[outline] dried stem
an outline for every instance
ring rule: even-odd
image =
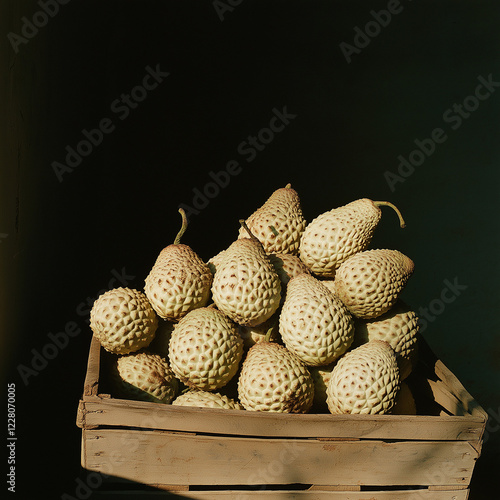
[[[400,222],[400,227],[405,229],[406,225],[406,224],[401,213],[397,207],[393,204],[389,202],[385,201],[375,201],[373,202],[377,207],[384,206],[388,206],[392,208],[397,214],[399,218]]]
[[[175,245],[179,244],[181,239],[187,228],[188,224],[188,222],[186,214],[183,208],[179,208],[179,210],[178,210],[181,215],[182,219],[182,225],[174,241]]]

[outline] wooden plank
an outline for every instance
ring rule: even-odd
[[[138,427],[148,429],[176,430],[189,432],[254,436],[313,438],[321,437],[338,438],[430,440],[453,440],[476,441],[483,431],[484,423],[482,418],[467,416],[463,417],[449,416],[345,415],[317,414],[307,414],[303,415],[185,407],[116,399],[102,399],[98,397],[84,397],[85,416],[82,420],[87,427],[103,426]]]
[[[436,374],[446,385],[451,394],[452,394],[459,400],[460,400],[465,410],[472,415],[477,416],[482,416],[486,421],[488,417],[487,413],[474,399],[457,378],[444,364],[441,360],[438,360],[434,366]]]
[[[478,404],[458,379],[452,372],[435,354],[425,339],[420,334],[418,338],[419,348],[419,368],[424,366],[438,378],[443,382],[450,394],[460,401],[465,411],[475,416],[482,416],[487,420],[488,416],[484,409]],[[431,380],[436,380],[433,376]]]
[[[430,485],[428,490],[435,491],[451,491],[464,489],[464,487],[460,485]]]
[[[84,396],[98,395],[99,385],[100,355],[101,346],[97,338],[93,336],[91,342],[88,361],[87,366],[87,370],[86,377],[84,383]]]
[[[343,492],[352,491],[361,491],[361,486],[359,485],[313,485],[306,491],[345,491]]]
[[[221,490],[180,492],[178,496],[172,493],[158,492],[117,491],[93,492],[92,499],[101,500],[148,500],[167,499],[172,500],[176,499],[217,500],[221,498],[232,500],[247,500],[263,498],[267,500],[467,500],[469,490],[451,491],[430,491],[426,489],[411,490],[369,491],[352,492],[348,491],[317,491],[311,492],[307,491],[285,490],[274,491],[270,490]]]
[[[263,484],[299,484],[331,485],[342,484],[365,485],[469,485],[477,454],[469,442],[455,442],[437,441],[429,442],[413,441],[409,442],[353,441],[328,443],[316,440],[266,439],[231,437],[194,436],[174,434],[158,431],[128,431],[113,429],[84,430],[87,451],[86,468],[92,470],[146,484],[157,484],[161,477],[166,484],[195,485],[224,484],[256,485]]]
[[[440,380],[435,381],[433,380],[428,380],[427,382],[432,392],[435,401],[449,412],[456,416],[466,416],[470,415],[465,408],[460,400],[454,395],[450,393],[446,385]]]

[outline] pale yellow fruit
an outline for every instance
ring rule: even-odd
[[[145,281],[145,292],[154,309],[161,318],[172,321],[177,321],[190,311],[206,305],[210,297],[210,292],[213,276],[208,266],[190,246],[180,243],[180,239],[187,226],[187,220],[182,209],[180,211],[183,217],[183,225],[173,244],[167,246],[161,251]]]
[[[329,289],[331,293],[336,294],[335,285],[335,280],[327,279],[322,279],[321,282],[325,287]]]
[[[299,248],[300,240],[306,224],[302,211],[299,197],[296,191],[288,185],[284,188],[277,189],[262,206],[253,213],[246,221],[248,227],[251,231],[261,242],[265,249],[266,253],[271,253],[296,254]],[[242,227],[239,232],[239,238],[246,238],[248,235]]]
[[[134,353],[122,356],[117,359],[114,370],[114,379],[118,393],[126,398],[162,403],[169,403],[175,398],[178,388],[178,381],[175,377],[173,372],[170,368],[166,359],[156,354],[143,351],[138,353]]]
[[[327,389],[327,402],[329,410],[332,414],[384,414],[389,412],[394,405],[400,386],[399,372],[394,351],[386,341],[374,340],[350,351],[340,358],[332,372]]]
[[[286,287],[290,279],[302,273],[310,273],[310,271],[306,265],[302,262],[298,256],[290,254],[269,254],[269,258],[280,279],[282,287],[282,291],[286,291]]]
[[[266,340],[266,335],[269,334],[268,341],[276,341],[281,340],[279,332],[279,309],[266,321],[256,326],[248,326],[238,325],[238,331],[244,343],[244,348],[247,350],[256,343]]]
[[[226,252],[226,250],[224,249],[218,253],[208,260],[207,264],[209,268],[213,275],[215,274],[218,264],[219,265],[223,258]]]
[[[414,264],[412,260],[397,250],[377,249],[357,253],[344,262],[338,269],[335,280],[335,292],[353,315],[359,318],[370,319],[380,316],[386,312],[394,305],[414,270]]]
[[[90,327],[104,349],[115,354],[126,354],[137,351],[149,345],[155,336],[158,324],[158,319],[145,294],[138,290],[127,288],[118,288],[107,291],[94,302],[90,315]]]
[[[225,409],[240,410],[244,410],[243,406],[238,402],[219,393],[195,390],[191,390],[178,396],[171,404],[175,406],[187,406],[205,408]]]
[[[171,367],[178,378],[186,385],[190,387],[208,391],[213,391],[226,385],[237,372],[243,352],[243,342],[237,331],[236,325],[220,311],[211,307],[205,307],[191,311],[177,323],[172,333],[169,346],[169,359]]]
[[[419,328],[417,314],[399,298],[395,305],[388,311],[382,315],[372,320],[359,320],[355,322],[355,344],[360,345],[371,340],[384,340],[388,342],[395,352],[399,367],[401,381],[409,376],[417,359],[418,351],[418,338],[417,336]]]
[[[288,349],[295,354],[308,366],[320,366],[330,364],[347,351],[354,339],[354,322],[351,315],[343,303],[326,288],[320,281],[310,274],[304,273],[291,279],[288,284],[286,297],[280,315],[280,331],[283,342]]]
[[[314,394],[314,386],[312,378],[306,366],[293,354],[284,347],[276,343],[260,342],[250,349],[243,363],[238,383],[238,393],[240,401],[246,410],[288,413],[306,413],[312,405]]]
[[[307,225],[302,236],[300,244],[300,256],[302,260],[311,270],[314,274],[320,277],[333,279],[337,270],[341,264],[351,256],[367,249],[372,239],[374,232],[381,217],[380,205],[386,205],[390,206],[397,211],[402,227],[404,227],[404,222],[399,212],[395,206],[387,202],[377,202],[364,198],[321,214]]]
[[[217,307],[239,325],[254,326],[261,324],[273,315],[280,305],[281,293],[281,285],[280,280],[274,268],[259,242],[253,238],[242,238],[232,243],[217,266],[212,287],[212,298]]]
[[[210,289],[213,277],[208,266],[202,260],[189,246],[181,244],[170,245],[162,250],[145,281],[145,292],[155,310],[161,318],[176,322],[192,310],[206,305],[210,297]]]

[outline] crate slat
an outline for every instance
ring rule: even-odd
[[[284,414],[216,409],[209,410],[191,407],[183,407],[109,398],[86,397],[80,412],[83,416],[79,420],[81,428],[100,426],[120,426],[183,431],[201,433],[219,433],[237,435],[279,437],[324,437],[380,439],[431,440],[453,440],[476,441],[480,438],[484,422],[481,417],[431,416],[411,416],[379,415]]]
[[[101,345],[95,336],[92,336],[87,367],[86,378],[85,376],[83,396],[89,396],[98,394],[99,388],[100,362]]]
[[[477,452],[468,442],[452,441],[418,441],[389,443],[382,441],[343,441],[327,442],[318,440],[270,439],[217,436],[184,435],[157,431],[138,431],[111,429],[85,430],[87,455],[84,466],[87,470],[102,471],[129,480],[149,484],[158,484],[158,478],[163,477],[166,483],[183,485],[230,484],[252,485],[259,484],[308,484],[399,485],[469,485]]]

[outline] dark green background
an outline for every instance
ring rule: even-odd
[[[158,252],[175,237],[179,224],[178,205],[192,203],[194,187],[203,190],[213,173],[224,169],[229,160],[238,160],[243,170],[197,215],[192,217],[185,239],[205,260],[227,246],[236,235],[239,218],[248,216],[277,188],[289,182],[299,192],[306,219],[361,197],[393,201],[402,211],[408,226],[400,230],[395,215],[386,208],[372,245],[402,250],[416,262],[416,271],[403,295],[418,311],[440,297],[446,279],[468,287],[423,332],[427,342],[491,416],[491,430],[500,425],[499,368],[499,242],[500,88],[490,95],[455,131],[443,119],[444,112],[474,93],[480,75],[500,82],[500,3],[492,1],[400,1],[403,9],[348,65],[338,44],[353,43],[354,29],[371,21],[370,9],[385,9],[388,2],[290,1],[244,1],[220,21],[211,2],[151,1],[71,1],[15,54],[6,34],[21,33],[24,15],[29,19],[41,8],[34,1],[3,1],[0,18],[2,51],[1,218],[1,274],[2,364],[7,367],[6,381],[17,383],[18,458],[17,483],[20,499],[31,490],[52,492],[54,498],[73,493],[80,460],[80,431],[74,424],[83,384],[90,337],[81,305],[107,287],[114,269],[135,277],[128,284],[139,289]],[[59,182],[50,164],[64,161],[66,145],[75,147],[83,137],[81,130],[95,128],[107,116],[117,126],[72,173]],[[447,140],[392,192],[383,173],[397,170],[399,154],[407,157],[415,147],[414,140],[427,138],[436,127],[446,130]],[[26,387],[19,376],[18,365],[31,365],[32,349],[39,350],[72,320],[83,329]],[[500,432],[491,432],[475,471],[470,499],[491,499],[499,458]],[[171,75],[122,121],[111,109],[111,103],[143,80],[146,66],[157,66]],[[238,153],[240,143],[268,125],[274,107],[298,115],[251,163]]]

